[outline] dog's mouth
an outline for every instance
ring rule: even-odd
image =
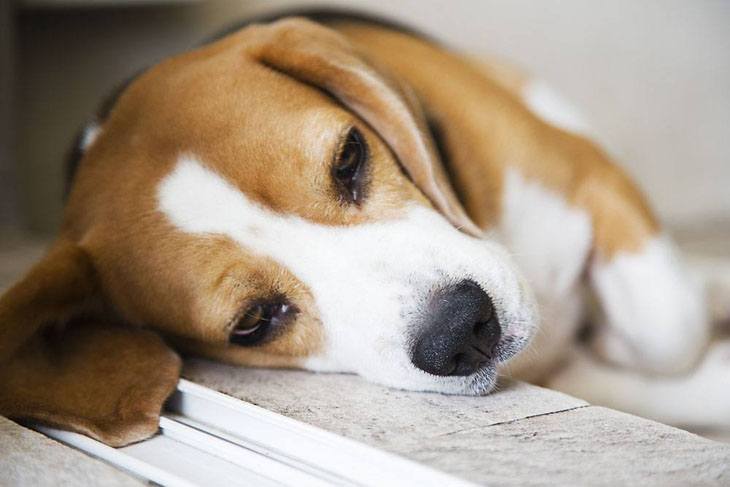
[[[418,370],[422,377],[426,381],[416,385],[411,383],[399,384],[388,384],[391,386],[401,389],[425,392],[434,392],[449,395],[479,396],[489,394],[494,388],[497,382],[498,375],[497,370],[498,361],[493,358],[480,364],[478,368],[471,374],[467,376],[444,377],[431,374]]]
[[[527,323],[522,323],[517,327],[522,331],[504,335],[494,350],[493,356],[495,360],[495,365],[505,363],[526,348],[532,336],[531,329]]]
[[[498,366],[508,361],[522,351],[530,341],[529,335],[506,335],[501,338],[499,342],[494,348],[490,356],[480,363],[476,371],[470,375],[460,378],[461,385],[460,390],[454,391],[439,391],[447,394],[466,395],[472,395],[477,396],[489,394],[493,390],[497,383],[498,375]],[[435,379],[442,379],[437,382],[440,382],[449,378],[433,377]]]
[[[476,373],[472,375],[470,383],[464,393],[466,395],[484,395],[490,393],[496,385],[498,376],[497,367],[506,362],[521,352],[527,345],[530,339],[530,335],[507,335],[502,338],[494,350],[492,359],[482,364]]]

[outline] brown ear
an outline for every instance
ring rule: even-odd
[[[331,29],[302,18],[289,18],[266,25],[254,26],[259,43],[254,46],[253,55],[264,64],[326,91],[369,123],[391,148],[410,177],[438,210],[456,227],[469,234],[480,235],[480,231],[466,214],[450,186],[435,152],[426,128],[425,119],[413,95],[406,86],[386,77],[356,53],[354,47],[347,39]]]
[[[160,411],[163,403],[177,385],[180,369],[180,358],[156,335],[147,331],[116,325],[99,318],[91,318],[89,311],[98,294],[93,266],[87,255],[73,242],[59,241],[27,275],[0,298],[0,414],[17,419],[32,420],[83,433],[113,446],[119,446],[146,438],[157,431]]]

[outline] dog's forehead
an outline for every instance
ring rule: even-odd
[[[197,51],[165,61],[140,77],[120,100],[120,105],[127,104],[127,112],[133,112],[137,117],[135,122],[141,130],[147,130],[150,136],[187,138],[189,144],[231,145],[242,144],[248,141],[258,143],[261,148],[271,147],[279,152],[289,145],[319,147],[318,138],[327,137],[327,130],[335,130],[354,117],[319,90],[256,62],[237,43],[224,50]],[[311,138],[314,129],[319,136]]]
[[[247,57],[243,51],[232,47],[223,51],[214,49],[175,57],[152,68],[135,80],[118,99],[107,120],[102,121],[96,131],[98,136],[89,144],[74,184],[85,194],[122,195],[128,185],[118,185],[119,180],[140,182],[129,190],[137,194],[145,187],[153,191],[157,182],[172,170],[180,153],[198,154],[207,165],[255,198],[270,199],[273,205],[285,179],[290,193],[300,184],[311,186],[313,179],[324,174],[343,131],[355,121],[354,116],[318,90],[259,64]]]
[[[116,233],[121,225],[135,226],[140,217],[158,213],[156,194],[161,182],[173,172],[181,155],[192,154],[205,166],[255,202],[278,213],[295,215],[320,224],[349,225],[386,219],[400,214],[405,202],[412,200],[428,206],[428,201],[404,175],[390,149],[378,135],[354,113],[320,90],[258,62],[247,54],[243,40],[228,40],[168,59],[143,73],[126,88],[99,128],[89,146],[75,178],[66,209],[66,220],[83,232],[91,228]],[[331,178],[334,159],[344,137],[354,124],[363,133],[370,149],[368,199],[362,207],[343,205]],[[160,233],[156,226],[149,231]]]

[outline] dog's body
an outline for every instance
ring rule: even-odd
[[[707,419],[692,401],[668,411],[649,395],[714,394],[712,423],[730,423],[730,388],[722,389],[730,366],[712,353],[695,375],[663,379],[653,377],[691,371],[706,351],[710,331],[701,292],[684,272],[673,248],[635,185],[581,132],[586,126],[539,84],[503,66],[471,61],[417,35],[362,18],[329,15],[316,22],[295,18],[250,25],[192,52],[173,57],[139,76],[83,134],[60,239],[46,259],[0,303],[0,312],[17,324],[3,331],[0,361],[26,363],[37,355],[36,329],[78,315],[113,316],[115,322],[153,327],[184,350],[240,364],[351,372],[396,387],[452,393],[484,394],[492,390],[498,369],[515,377],[543,383],[617,407],[668,420],[700,424]],[[50,421],[120,444],[145,434],[110,436],[95,420],[68,418],[76,404],[61,390],[49,398],[23,398],[20,386],[0,392],[0,412]],[[153,427],[159,396],[171,388],[176,362],[161,352],[156,355],[166,371],[149,402],[138,408],[147,433]],[[35,318],[19,303],[51,302],[57,309]],[[594,324],[590,340],[578,345],[579,327],[588,319]],[[28,401],[56,411],[27,412]],[[137,377],[120,377],[119,383],[139,385]],[[103,313],[90,313],[89,301],[102,305]],[[69,281],[86,284],[70,294]]]

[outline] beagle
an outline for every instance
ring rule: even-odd
[[[454,394],[487,394],[500,373],[556,387],[608,404],[657,416],[640,385],[668,374],[682,374],[696,367],[707,347],[711,329],[701,294],[681,265],[675,248],[634,183],[585,135],[586,125],[545,87],[504,66],[470,60],[415,32],[361,16],[322,12],[250,22],[198,48],[166,60],[136,76],[113,97],[81,133],[74,152],[62,229],[45,257],[0,299],[0,413],[79,431],[116,446],[154,435],[162,403],[176,385],[182,364],[175,350],[248,366],[301,368],[317,371],[354,373],[390,387]],[[730,424],[730,392],[718,393],[718,419]],[[590,317],[592,337],[579,341],[581,326]],[[725,362],[712,379],[720,381],[730,368]],[[690,421],[703,413],[686,406]]]

